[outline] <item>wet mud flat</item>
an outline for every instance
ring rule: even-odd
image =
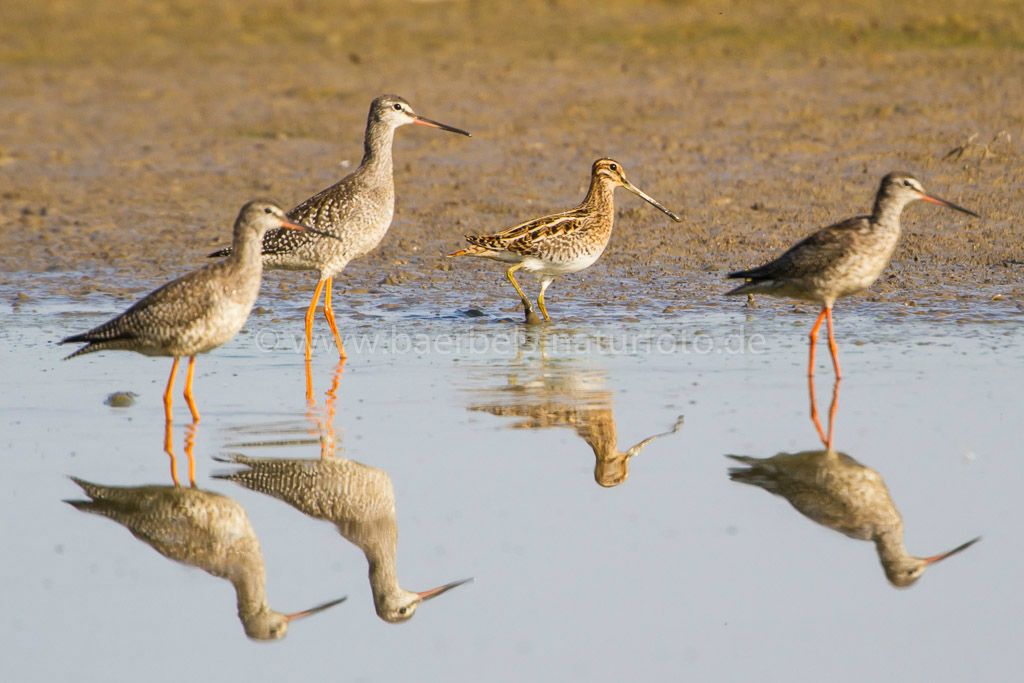
[[[447,292],[453,310],[515,302],[494,265],[446,261],[465,233],[491,231],[577,203],[585,191],[590,161],[605,154],[619,159],[634,183],[684,216],[676,225],[626,193],[620,193],[616,231],[604,258],[587,273],[558,281],[550,292],[553,309],[570,297],[687,306],[715,301],[724,272],[757,264],[817,227],[869,210],[879,179],[887,170],[906,169],[919,174],[927,190],[979,211],[979,221],[920,204],[905,211],[904,236],[890,269],[868,296],[902,305],[955,303],[1012,311],[1024,285],[1020,210],[1024,98],[1021,9],[1011,4],[965,14],[966,3],[932,5],[926,22],[914,10],[866,0],[851,14],[832,18],[824,4],[710,13],[703,3],[608,3],[603,5],[526,3],[514,17],[498,3],[355,3],[347,8],[242,3],[231,10],[182,1],[161,10],[99,2],[91,15],[43,3],[9,3],[0,60],[5,124],[0,132],[0,285],[5,296],[114,294],[128,298],[204,261],[206,253],[226,243],[237,208],[252,196],[267,196],[289,207],[341,177],[358,163],[368,100],[383,91],[400,92],[420,112],[472,130],[472,140],[421,129],[401,129],[396,140],[397,214],[391,230],[378,251],[350,268],[336,286],[353,297]],[[311,277],[269,277],[266,296],[302,303]]]

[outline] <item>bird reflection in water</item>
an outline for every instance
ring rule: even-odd
[[[915,583],[929,566],[964,550],[981,539],[976,538],[947,552],[927,557],[917,557],[909,554],[904,544],[904,531],[902,519],[880,474],[833,448],[833,434],[839,394],[839,380],[834,385],[827,432],[821,425],[815,401],[813,377],[809,382],[812,421],[825,449],[789,454],[784,452],[767,459],[733,455],[727,456],[746,465],[729,469],[730,480],[761,487],[769,492],[786,498],[795,509],[817,523],[856,539],[873,541],[888,582],[897,587],[906,587]]]
[[[487,398],[470,404],[469,410],[483,412],[498,416],[520,418],[508,426],[514,429],[542,429],[556,427],[570,427],[590,446],[595,458],[594,479],[602,487],[615,487],[627,480],[631,460],[655,439],[674,434],[683,426],[683,416],[679,416],[670,430],[649,436],[623,450],[619,450],[612,391],[606,388],[606,375],[599,370],[581,368],[570,359],[550,360],[544,347],[544,333],[540,332],[541,352],[537,361],[520,356],[509,369],[505,386],[485,389],[477,393]]]
[[[333,523],[344,538],[362,551],[369,565],[369,579],[376,612],[381,619],[393,623],[408,621],[421,604],[473,579],[465,579],[420,592],[406,590],[399,584],[396,565],[398,533],[393,485],[390,476],[383,470],[337,456],[332,422],[337,381],[327,395],[323,411],[315,417],[320,427],[321,458],[312,459],[258,458],[237,454],[219,461],[240,465],[244,469],[213,475],[218,479],[225,479],[281,500],[308,516]],[[282,443],[262,441],[244,445],[278,445]],[[340,363],[334,378],[340,374]]]
[[[166,438],[167,451],[171,456],[174,485],[153,485],[132,487],[106,486],[72,477],[89,499],[65,501],[78,510],[106,517],[125,527],[136,537],[169,559],[201,569],[232,584],[236,593],[238,614],[247,636],[257,640],[283,639],[291,622],[311,615],[343,602],[345,598],[334,600],[304,611],[287,614],[269,608],[266,592],[264,561],[259,542],[243,507],[231,498],[195,487],[193,449],[195,433],[194,426],[186,433],[186,451],[189,455],[191,488],[178,485],[169,432]]]

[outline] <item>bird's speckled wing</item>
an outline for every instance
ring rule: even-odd
[[[814,275],[840,261],[851,249],[859,233],[870,229],[870,219],[866,216],[858,216],[824,228],[812,234],[796,244],[776,259],[759,267],[744,271],[739,271],[729,274],[729,278],[747,278],[754,281],[769,280],[784,276],[788,279],[797,279]]]
[[[578,231],[580,222],[588,218],[588,214],[577,207],[568,211],[528,221],[491,235],[475,236],[467,235],[466,239],[470,244],[494,251],[505,251],[525,255],[536,254],[539,244]]]
[[[161,332],[186,327],[203,317],[213,305],[218,296],[218,278],[208,277],[207,268],[216,268],[222,264],[218,263],[203,269],[189,273],[155,290],[140,300],[119,316],[70,340],[75,341],[100,341],[116,339],[129,339],[144,335],[148,337],[161,336]]]
[[[307,199],[288,212],[289,219],[297,223],[320,230],[335,233],[339,224],[345,220],[351,208],[350,203],[355,190],[354,183],[354,173]],[[262,255],[276,255],[290,253],[309,243],[326,238],[313,234],[280,228],[268,230],[264,237],[262,247]]]

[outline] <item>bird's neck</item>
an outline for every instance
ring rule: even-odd
[[[396,558],[394,552],[384,556],[371,557],[367,553],[367,558],[369,566],[369,579],[375,603],[378,604],[381,596],[393,594],[401,590],[397,575]]]
[[[245,228],[236,228],[233,239],[232,252],[226,261],[236,265],[247,265],[253,267],[261,267],[262,236],[253,230]]]
[[[360,165],[363,172],[376,176],[390,177],[393,171],[392,150],[395,128],[387,124],[372,119],[372,113],[367,125],[364,141],[364,155]]]
[[[231,579],[236,592],[237,609],[239,617],[243,622],[254,617],[259,614],[269,610],[267,602],[265,587],[265,575],[262,566],[257,570],[253,570],[240,573]]]
[[[894,566],[903,563],[910,557],[905,547],[903,540],[903,531],[902,526],[896,526],[879,533],[874,539],[877,553],[883,566]]]
[[[615,187],[612,182],[600,176],[596,176],[591,179],[590,187],[582,205],[590,210],[606,212],[610,213],[614,211],[614,191]]]
[[[871,223],[878,228],[900,230],[900,216],[906,204],[906,201],[883,192],[876,197],[873,209]]]

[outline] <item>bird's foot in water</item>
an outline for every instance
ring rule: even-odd
[[[535,311],[531,306],[525,306],[524,304],[525,322],[529,325],[538,325],[543,323],[544,321]]]

